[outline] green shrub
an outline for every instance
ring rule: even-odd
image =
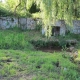
[[[38,31],[40,31],[42,27],[42,24],[38,23],[37,22],[36,29]]]
[[[0,5],[0,16],[5,16],[3,17],[8,16],[13,16],[13,13],[9,11]]]
[[[39,40],[31,40],[30,43],[32,44],[37,48],[49,48],[60,47],[59,42],[57,41],[51,41],[47,40],[49,41]]]
[[[34,47],[37,48],[62,48],[63,50],[67,50],[68,47],[72,45],[74,45],[70,42],[65,40],[66,39],[61,39],[58,41],[44,40],[46,41],[39,39],[41,40],[31,40],[30,43],[33,44]]]
[[[65,39],[61,39],[59,42],[60,47],[62,47],[62,50],[67,50],[67,44],[68,44]]]
[[[36,40],[38,41],[32,40],[29,42],[31,43],[37,48],[45,47],[44,44],[45,46],[45,42],[41,40]]]

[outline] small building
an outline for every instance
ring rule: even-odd
[[[63,35],[64,36],[66,32],[66,25],[64,20],[58,20],[55,24],[55,26],[53,26],[52,30],[52,34],[55,36],[58,35]]]
[[[55,24],[55,26],[52,25],[52,36],[56,36],[60,35],[65,36],[66,30],[66,25],[64,20],[58,20]],[[46,30],[43,28],[42,29],[42,34],[44,34]]]
[[[80,20],[73,20],[72,25],[73,23],[72,27],[68,26],[70,27],[65,27],[67,26],[64,20],[58,20],[55,24],[55,26],[52,25],[52,36],[62,35],[65,36],[67,30],[68,31],[69,30],[70,32],[76,34],[80,34]],[[42,29],[42,34],[44,34],[46,30],[43,28]],[[71,29],[69,29],[69,28],[70,28]]]

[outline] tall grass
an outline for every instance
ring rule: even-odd
[[[11,49],[9,48],[14,49],[21,49],[30,48],[31,46],[31,45],[27,40],[26,42],[25,37],[23,33],[11,33],[10,35],[10,33],[6,35],[4,34],[6,33],[0,32],[0,49]]]

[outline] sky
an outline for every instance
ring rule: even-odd
[[[0,0],[1,1],[4,3],[5,3],[5,0]]]

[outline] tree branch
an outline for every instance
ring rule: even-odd
[[[19,0],[19,4],[15,7],[14,11],[14,15],[16,15],[16,11],[19,5],[20,7],[21,3],[21,0]]]

